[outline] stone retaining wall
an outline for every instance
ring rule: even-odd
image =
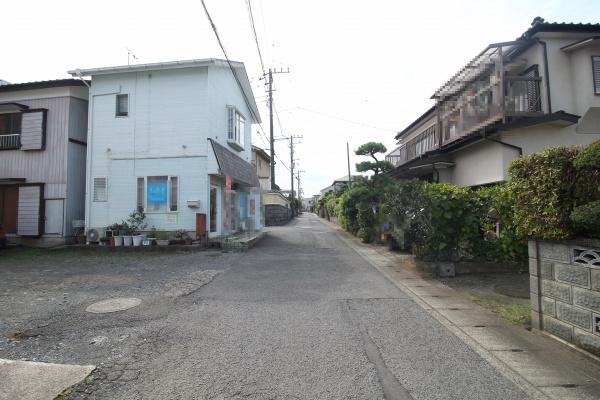
[[[265,206],[265,226],[277,226],[286,224],[291,218],[291,212],[290,208],[281,205],[275,204],[269,204]]]
[[[532,328],[543,330],[571,343],[596,355],[600,355],[600,246],[580,245],[576,242],[551,242],[529,241],[529,262],[532,315]]]

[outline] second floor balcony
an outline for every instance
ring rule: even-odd
[[[541,79],[536,66],[527,67],[527,63],[522,60],[516,61],[510,57],[511,52],[518,47],[519,42],[510,42],[490,45],[437,91],[433,97],[436,101],[437,122],[431,126],[422,126],[422,132],[408,140],[386,156],[386,160],[397,166],[404,164],[433,150],[447,146],[461,139],[482,131],[494,124],[517,118],[541,116],[543,112],[541,98]]]

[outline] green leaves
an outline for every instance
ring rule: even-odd
[[[553,240],[568,238],[576,234],[587,233],[581,224],[574,224],[570,217],[575,206],[596,199],[595,189],[598,185],[600,180],[597,168],[593,168],[600,159],[600,145],[596,142],[580,153],[578,147],[555,147],[514,160],[509,167],[512,195],[515,205],[513,217],[518,231],[521,235],[530,238]]]

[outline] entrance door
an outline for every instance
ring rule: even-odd
[[[0,186],[0,222],[4,227],[5,233],[17,233],[17,215],[18,193],[18,186]]]
[[[63,231],[63,223],[64,219],[63,210],[63,199],[49,199],[45,201],[45,225],[44,234],[58,234],[62,235]]]

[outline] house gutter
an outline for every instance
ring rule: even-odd
[[[537,41],[542,47],[543,49],[544,66],[545,72],[545,80],[547,93],[548,113],[548,114],[552,114],[552,109],[550,89],[549,69],[547,49],[547,45],[545,41],[543,41],[538,38]]]

